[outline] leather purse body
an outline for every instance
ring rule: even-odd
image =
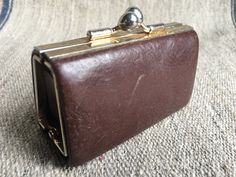
[[[100,39],[91,40],[87,37],[65,42],[36,47],[32,55],[32,61],[35,99],[38,115],[38,121],[42,128],[47,132],[54,143],[68,160],[69,164],[73,166],[82,164],[96,157],[137,134],[185,106],[190,99],[193,87],[197,63],[198,53],[198,38],[196,33],[191,27],[177,23],[172,23],[158,26],[155,33],[150,34],[131,31],[123,31],[118,35]]]

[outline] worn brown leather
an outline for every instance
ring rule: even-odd
[[[67,143],[69,165],[79,165],[94,158],[128,139],[147,128],[186,105],[190,98],[192,91],[194,82],[198,53],[198,41],[197,34],[193,31],[162,37],[125,45],[113,47],[112,48],[72,57],[63,58],[59,60],[49,60],[56,75],[62,108],[63,119]]]

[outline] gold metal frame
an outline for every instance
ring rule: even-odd
[[[77,39],[63,42],[40,46],[34,48],[42,53],[43,53],[50,59],[58,59],[63,57],[76,55],[95,51],[108,48],[135,42],[147,40],[158,37],[167,36],[175,34],[190,31],[194,29],[192,27],[187,25],[183,25],[180,23],[172,22],[174,23],[170,23],[155,27],[153,27],[153,31],[150,33],[145,33],[142,29],[138,28],[131,31],[118,31],[111,35],[110,37],[106,38],[106,37],[96,40],[91,40],[87,37]]]

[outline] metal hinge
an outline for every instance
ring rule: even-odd
[[[44,131],[46,131],[50,138],[53,142],[59,149],[64,155],[64,152],[61,146],[62,146],[62,141],[60,137],[61,137],[60,131],[58,131],[55,127],[51,126],[47,120],[42,113],[39,113],[38,120],[39,125],[43,128]]]

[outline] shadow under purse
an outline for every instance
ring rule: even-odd
[[[94,158],[137,134],[183,107],[187,104],[191,96],[195,76],[198,54],[198,37],[192,27],[178,23],[173,23],[150,25],[144,25],[142,12],[137,7],[131,7],[124,14],[116,27],[89,31],[86,37],[69,41],[35,47],[32,56],[32,62],[35,102],[38,114],[38,122],[61,152],[68,160],[69,165],[79,165]]]

